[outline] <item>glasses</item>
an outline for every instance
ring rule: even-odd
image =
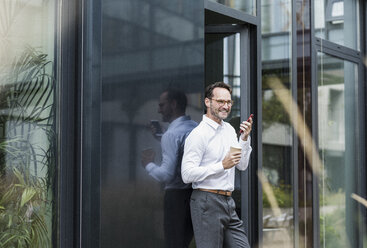
[[[224,106],[226,103],[228,106],[232,106],[234,102],[233,100],[225,100],[210,98],[212,100],[216,101],[220,106]]]

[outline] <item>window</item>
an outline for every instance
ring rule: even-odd
[[[37,1],[33,0],[27,1],[1,0],[0,18],[0,150],[0,247],[51,247],[57,234],[57,199],[55,199],[57,167],[56,141],[57,137],[56,123],[57,101],[55,63],[54,55],[55,51],[54,41],[55,29],[55,1]]]
[[[252,15],[256,15],[256,0],[245,0],[247,1],[241,0],[210,0],[224,5],[225,5],[231,8],[243,11],[248,14]]]
[[[103,0],[102,5],[102,36],[101,85],[93,84],[88,86],[101,93],[101,98],[89,98],[85,101],[96,101],[101,110],[96,113],[99,128],[88,130],[90,136],[99,135],[101,138],[90,144],[91,148],[87,152],[96,147],[100,147],[100,161],[94,161],[93,170],[100,171],[97,178],[93,178],[93,184],[100,182],[100,194],[93,195],[93,199],[88,204],[101,203],[88,218],[94,218],[96,214],[100,214],[100,224],[97,233],[100,243],[91,243],[89,247],[162,247],[176,238],[172,234],[172,228],[184,223],[177,219],[175,225],[172,225],[172,205],[187,200],[187,195],[172,200],[171,187],[177,190],[177,186],[171,184],[180,178],[180,166],[171,174],[175,176],[171,181],[170,172],[161,167],[167,148],[179,141],[161,134],[167,131],[173,121],[170,117],[173,106],[166,96],[167,89],[178,91],[187,97],[185,113],[198,123],[202,120],[204,80],[204,57],[203,10],[199,1],[159,1],[131,0],[125,1]],[[154,173],[143,161],[143,157],[148,154],[154,154]],[[151,127],[153,123],[161,128],[162,133],[156,133]],[[175,240],[181,244],[192,240],[192,233],[187,240]],[[182,192],[191,191],[191,185],[186,185]],[[178,130],[170,129],[171,134]]]
[[[318,130],[319,154],[322,165],[319,177],[319,189],[320,237],[320,247],[333,247],[337,246],[350,247],[357,247],[359,233],[358,230],[358,213],[357,204],[351,197],[352,193],[358,192],[358,166],[359,162],[358,157],[358,108],[358,68],[357,64],[331,56],[327,54],[319,52],[318,57]]]
[[[359,19],[359,0],[350,0],[346,1],[342,0],[315,0],[315,12],[314,16],[315,30],[316,37],[318,37],[356,50],[360,50],[359,38],[360,32],[358,31],[360,26]]]
[[[262,115],[263,166],[262,171],[267,180],[276,200],[276,203],[271,202],[271,198],[268,192],[264,190],[263,195],[263,214],[262,218],[263,224],[263,247],[279,247],[292,246],[294,241],[294,232],[295,226],[294,217],[293,184],[294,180],[292,155],[293,149],[297,149],[293,145],[293,128],[291,124],[289,114],[276,94],[288,93],[292,93],[292,51],[291,47],[292,33],[292,6],[291,1],[283,0],[266,0],[261,2],[262,20]],[[284,89],[278,89],[270,87],[270,81],[278,80],[284,87]],[[287,105],[291,107],[294,103],[290,100]]]

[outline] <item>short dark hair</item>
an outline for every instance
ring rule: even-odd
[[[216,82],[212,84],[207,86],[205,92],[205,98],[207,98],[211,99],[213,96],[213,92],[214,88],[222,88],[226,89],[231,93],[232,93],[232,89],[231,86],[223,82]]]
[[[181,90],[172,89],[168,89],[164,91],[167,93],[167,99],[170,101],[176,101],[177,105],[176,105],[178,110],[184,113],[186,109],[187,103],[187,98],[184,92],[180,91]]]

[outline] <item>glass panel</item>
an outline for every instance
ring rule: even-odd
[[[166,247],[185,247],[192,239],[189,222],[191,216],[187,214],[191,185],[184,185],[180,180],[180,159],[182,140],[191,127],[176,130],[173,125],[184,112],[196,122],[201,121],[203,113],[204,67],[204,12],[200,1],[163,0],[127,0],[123,1],[103,0],[102,59],[101,146],[101,185],[100,214],[101,218],[100,235],[100,244],[92,244],[96,247]],[[167,89],[175,89],[177,94],[173,94],[170,99],[167,95]],[[185,95],[187,99],[187,106],[182,102]]]
[[[320,242],[321,247],[358,247],[357,243],[358,233],[358,213],[355,201],[350,197],[352,193],[357,192],[357,178],[358,155],[357,148],[358,144],[357,135],[358,112],[357,105],[358,65],[348,62],[319,52],[318,57],[318,118],[319,140],[319,152],[323,167],[319,176],[320,222]]]
[[[317,37],[325,39],[338,44],[346,46],[353,49],[360,50],[359,37],[359,0],[350,0],[346,1],[342,0],[315,0],[315,21],[314,19],[315,27],[315,34]]]
[[[222,4],[234,9],[243,11],[244,12],[251,15],[256,15],[256,0],[210,0],[221,4]]]
[[[28,1],[14,0],[0,0],[0,128],[0,247],[51,247],[52,241],[57,233],[52,231],[57,229],[57,215],[54,194],[57,190],[55,182],[56,164],[55,146],[56,142],[55,117],[56,104],[55,93],[56,85],[53,65],[54,67],[55,1],[51,0],[47,1],[32,0]]]
[[[263,131],[262,135],[263,147],[263,173],[269,184],[271,192],[263,191],[263,247],[288,247],[293,246],[293,238],[294,226],[293,217],[294,213],[293,204],[293,175],[292,152],[294,148],[292,145],[292,127],[290,121],[289,114],[277,97],[278,91],[285,91],[291,94],[291,22],[292,1],[288,0],[265,0],[261,2],[262,20],[262,81]],[[277,80],[284,86],[284,90],[272,88],[269,82]],[[269,200],[270,194],[274,195],[276,202],[274,203]],[[287,105],[292,106],[293,102],[289,101]]]
[[[232,100],[234,101],[234,105],[232,107],[230,115],[228,117],[228,121],[235,118],[239,121],[240,115],[240,72],[240,34],[238,33],[227,37],[223,38],[223,50],[224,54],[223,67],[223,77],[222,81],[230,85],[231,85],[233,91],[232,94]],[[238,125],[232,124],[236,130],[239,128],[239,122]]]

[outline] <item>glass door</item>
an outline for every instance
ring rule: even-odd
[[[205,33],[205,86],[215,82],[222,81],[228,84],[232,87],[232,99],[234,102],[231,112],[226,121],[232,125],[239,135],[239,123],[249,116],[250,96],[248,89],[248,81],[246,75],[249,76],[248,69],[247,53],[246,52],[249,46],[248,37],[248,31],[246,26],[242,25],[228,24],[230,25],[207,25]],[[233,196],[236,203],[236,210],[240,218],[247,222],[248,216],[248,175],[247,171],[243,172],[236,170],[235,183],[235,189]],[[249,225],[245,224],[246,229]]]

